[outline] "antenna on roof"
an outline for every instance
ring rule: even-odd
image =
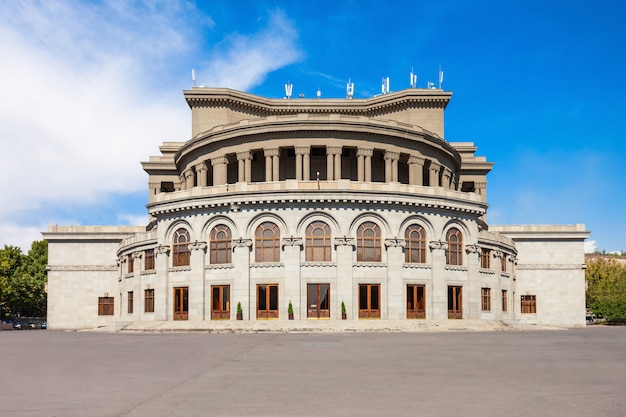
[[[353,98],[354,92],[354,83],[351,83],[350,77],[349,79],[346,88],[346,98],[351,99]]]
[[[293,85],[288,81],[287,85],[286,83],[285,86],[285,93],[287,99],[291,98],[292,93],[292,89]]]
[[[389,77],[383,77],[382,80],[382,94],[388,94],[389,92]]]
[[[441,68],[441,64],[439,67],[439,89],[442,89],[442,86],[444,78],[444,73]]]
[[[192,69],[191,71],[192,77],[193,87],[196,87],[196,78],[195,69]]]
[[[418,75],[413,72],[413,67],[412,67],[410,75],[410,84],[411,88],[416,88],[417,82],[418,77],[416,76]]]
[[[317,98],[321,98],[321,94],[322,94],[320,89],[318,86],[317,94]]]

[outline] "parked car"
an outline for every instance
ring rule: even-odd
[[[19,322],[14,322],[13,324],[13,328],[17,330],[21,330],[22,328],[22,324]]]

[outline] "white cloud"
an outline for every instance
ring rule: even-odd
[[[190,136],[190,113],[181,96],[180,89],[190,86],[189,63],[204,55],[195,41],[203,29],[214,25],[213,21],[189,3],[181,1],[130,2],[113,0],[97,2],[60,1],[0,2],[0,96],[0,185],[3,191],[3,202],[0,206],[0,244],[17,244],[25,239],[41,240],[42,224],[63,216],[53,211],[81,205],[87,212],[112,193],[136,192],[146,186],[146,176],[138,163],[157,153],[162,141],[185,140]],[[227,74],[241,74],[234,88],[249,88],[262,81],[267,73],[295,61],[301,55],[295,44],[297,32],[279,10],[272,14],[268,26],[250,35],[231,35],[214,50],[215,54],[205,65],[225,80]],[[138,220],[119,218],[124,221]]]
[[[594,240],[587,239],[584,243],[584,252],[587,253],[594,253],[598,249],[597,242]]]

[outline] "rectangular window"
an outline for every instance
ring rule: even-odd
[[[502,290],[502,310],[503,312],[507,312],[508,310],[508,291],[506,290]]]
[[[154,289],[146,289],[144,293],[144,311],[147,313],[153,313],[154,311]]]
[[[134,272],[134,260],[132,255],[127,255],[127,271],[129,274]]]
[[[535,314],[536,312],[536,296],[534,295],[522,295],[521,298],[521,313],[526,314]]]
[[[482,249],[481,254],[481,263],[480,267],[484,269],[489,269],[490,267],[490,257],[491,251],[488,249]]]
[[[144,255],[145,259],[144,268],[146,270],[154,270],[155,268],[155,264],[154,249],[149,249],[145,251]]]
[[[502,272],[506,272],[507,270],[507,263],[506,256],[504,255],[502,255],[501,260],[501,270]]]
[[[98,315],[102,316],[105,315],[114,315],[114,297],[99,297],[98,300]]]
[[[128,314],[132,314],[133,313],[134,305],[133,291],[129,291],[127,296],[128,304],[127,310]]]
[[[481,301],[482,299],[481,306],[481,310],[484,311],[490,311],[491,309],[491,299],[490,288],[481,288]]]

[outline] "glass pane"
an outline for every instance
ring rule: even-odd
[[[266,297],[266,286],[258,286],[258,310],[267,310]]]
[[[270,287],[270,310],[275,311],[279,310],[278,309],[278,286],[274,285],[273,285],[271,286]]]
[[[219,287],[213,287],[212,289],[213,305],[213,309],[215,310],[219,310],[220,308],[220,294]]]
[[[188,291],[187,287],[182,289],[183,293],[183,311],[186,312],[188,311]]]
[[[329,309],[329,284],[320,284],[320,309],[327,310]]]
[[[222,310],[225,311],[230,311],[229,305],[230,303],[230,288],[229,286],[225,286],[224,288],[223,286],[222,299]]]
[[[368,289],[366,285],[360,285],[359,288],[359,308],[362,310],[367,310],[368,308],[367,296],[368,294]]]
[[[309,284],[307,287],[307,297],[308,309],[312,309],[313,310],[317,309],[317,290],[318,286],[315,284]]]
[[[418,286],[417,289],[417,309],[422,310],[426,309],[425,308],[425,290],[424,286]]]
[[[415,309],[414,299],[414,295],[415,287],[410,285],[407,288],[407,305],[410,310]]]
[[[377,285],[372,285],[371,288],[371,309],[374,310],[378,310],[379,308],[379,286]]]

